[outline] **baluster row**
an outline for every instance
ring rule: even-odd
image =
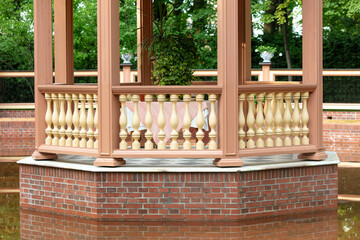
[[[145,114],[145,120],[144,122],[146,129],[145,135],[146,141],[143,147],[147,150],[155,149],[154,148],[153,140],[154,136],[152,132],[153,122],[153,113],[151,108],[151,104],[153,100],[153,95],[151,94],[145,95],[146,113],[139,112],[140,96],[138,95],[132,95],[131,99],[133,106],[133,111],[132,125],[134,129],[133,133],[128,133],[126,128],[128,124],[128,118],[126,110],[127,95],[119,95],[119,101],[121,105],[119,122],[120,128],[120,134],[119,132],[120,142],[119,147],[121,150],[125,150],[129,148],[136,150],[141,149],[140,140],[140,133],[139,129],[140,123],[140,114]],[[171,140],[169,148],[172,150],[176,150],[180,149],[179,140],[179,134],[178,129],[180,120],[177,105],[179,101],[179,95],[175,94],[171,94],[169,99],[171,103],[171,108],[170,123],[167,123],[171,126],[170,138]],[[156,144],[158,150],[164,150],[168,147],[165,141],[166,137],[165,127],[166,125],[166,114],[164,104],[166,100],[166,96],[162,94],[157,95],[158,108],[157,125],[158,129],[157,136],[158,141]],[[184,141],[181,149],[188,150],[194,149],[190,140],[192,136],[190,131],[191,123],[192,122],[190,109],[191,95],[185,93],[183,96],[184,107],[183,118],[183,135]],[[197,94],[196,97],[197,106],[196,125],[198,129],[196,133],[197,141],[195,145],[195,150],[204,150],[206,147],[203,139],[205,135],[203,129],[205,122],[203,111],[204,94]],[[208,144],[208,149],[213,150],[218,149],[216,138],[217,138],[217,134],[216,129],[217,125],[216,106],[217,97],[214,93],[209,96],[210,107],[209,124],[211,129],[209,135],[210,140]],[[130,147],[126,140],[129,134],[130,134],[132,138],[131,146]]]
[[[98,113],[97,109],[98,103],[98,99],[97,94],[84,94],[50,93],[45,93],[45,97],[47,104],[45,119],[47,126],[45,131],[47,136],[45,142],[46,145],[89,148],[98,148]],[[79,102],[80,104],[80,112],[79,109]]]
[[[307,107],[307,103],[309,96],[309,92],[299,93],[266,93],[246,94],[239,94],[239,149],[250,148],[254,148],[273,147],[307,145],[309,144],[309,140],[308,136],[309,132],[308,124],[309,120],[309,115]],[[245,103],[247,103],[247,107],[246,120],[245,119]],[[302,107],[300,110],[300,97],[302,102]],[[293,108],[291,101],[295,102]],[[256,99],[257,104],[254,103]],[[245,126],[247,130],[245,133]]]

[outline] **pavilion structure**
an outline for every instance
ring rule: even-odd
[[[151,82],[151,63],[139,54],[138,83],[120,83],[119,44],[119,0],[98,0],[97,18],[98,44],[98,84],[74,84],[72,0],[55,0],[53,8],[50,0],[34,0],[36,149],[31,158],[21,162],[21,206],[25,208],[36,208],[47,211],[56,211],[71,215],[78,214],[94,218],[110,218],[145,219],[149,215],[164,219],[174,215],[176,219],[184,219],[193,214],[199,216],[238,219],[248,216],[272,215],[336,207],[337,176],[336,161],[330,161],[323,146],[322,131],[322,0],[303,0],[303,80],[298,84],[261,82],[251,85],[251,0],[218,0],[218,80],[216,84],[208,84],[185,86],[154,86]],[[129,170],[125,162],[133,158],[140,159],[156,158],[168,161],[181,158],[193,163],[197,159],[212,159],[215,166],[233,168],[182,169],[145,170],[141,167]],[[243,167],[246,158],[297,153],[300,160],[325,160],[312,162],[297,161],[295,165],[282,165],[281,169],[275,166],[255,169]],[[152,36],[152,0],[138,0],[138,44]],[[85,159],[94,159],[87,168],[61,165],[61,154],[81,156]],[[26,184],[33,175],[53,188],[44,191],[52,196],[44,200]],[[245,182],[259,186],[252,197],[246,191]],[[50,179],[73,190],[69,193],[51,184]],[[216,185],[221,195],[211,197],[206,195]],[[145,143],[141,143],[140,129],[142,125],[146,128]],[[135,196],[137,207],[132,206],[125,197]],[[320,176],[324,189],[316,188],[316,176]],[[197,130],[195,135],[189,131],[195,117]],[[184,196],[182,191],[200,191],[198,195]],[[55,64],[53,67],[53,23],[52,12],[54,12],[54,44]],[[278,187],[285,189],[283,193],[289,194],[290,188],[295,197],[277,192]],[[206,123],[208,127],[209,142],[204,140]],[[286,208],[276,201],[285,197]],[[271,208],[261,204],[271,198]],[[153,197],[149,191],[150,186],[158,191]],[[271,191],[265,192],[264,184],[269,184]],[[163,197],[163,190],[175,195]],[[235,191],[236,196],[228,196],[227,191]],[[280,187],[281,179],[290,185]],[[133,128],[131,132],[126,128],[130,121]],[[256,206],[246,206],[254,201],[259,202]],[[198,197],[200,202],[188,207]],[[82,191],[75,190],[74,185],[79,185]],[[58,194],[70,202],[56,198]],[[151,200],[159,206],[151,208]],[[204,108],[210,113],[204,117]],[[147,202],[149,206],[141,202],[138,197]],[[77,199],[83,199],[86,203],[80,203]],[[132,120],[128,115],[131,109]],[[116,190],[114,186],[123,186]],[[124,165],[118,168],[108,168]]]

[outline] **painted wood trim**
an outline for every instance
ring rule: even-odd
[[[115,150],[113,153],[113,157],[116,158],[220,158],[222,155],[222,151],[220,150],[166,150]]]
[[[217,85],[217,86],[211,85],[213,86],[138,86],[135,88],[132,86],[115,86],[112,88],[114,94],[130,94],[128,93],[135,94],[179,94],[183,93],[204,94],[211,94],[209,93],[217,94],[221,94],[222,92],[222,86]]]
[[[41,145],[38,149],[39,152],[42,153],[47,153],[62,154],[79,155],[86,156],[90,156],[94,157],[98,156],[98,150],[94,148],[90,148],[70,147],[65,147],[55,146]]]
[[[286,147],[288,146],[265,148],[245,149],[241,149],[239,153],[240,157],[250,157],[258,156],[277,155],[284,154],[305,153],[312,153],[317,151],[317,149],[315,145],[305,145],[307,146],[301,145],[303,146],[292,146]]]
[[[98,90],[98,87],[93,85],[88,85],[82,84],[80,85],[39,85],[38,88],[41,93],[82,93],[87,94],[85,93],[92,94],[96,94]]]
[[[263,85],[257,84],[259,85],[243,85],[238,87],[240,93],[246,93],[267,92],[312,92],[316,89],[317,85],[315,84],[295,84],[297,85],[291,84],[271,84]]]

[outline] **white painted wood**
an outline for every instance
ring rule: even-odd
[[[185,104],[185,110],[183,123],[184,129],[183,136],[185,140],[183,145],[183,149],[185,150],[189,150],[192,149],[192,145],[190,141],[191,135],[190,128],[191,124],[191,120],[189,106],[191,100],[191,96],[189,94],[185,94],[183,97],[183,100]]]
[[[292,131],[294,136],[293,141],[293,145],[298,146],[296,145],[301,145],[301,142],[299,137],[300,131],[299,125],[300,123],[300,111],[299,106],[300,92],[298,92],[293,94],[294,104],[294,108],[292,116],[293,124],[293,131]]]
[[[135,95],[132,96],[132,100],[134,105],[134,112],[132,122],[134,128],[134,132],[132,134],[133,141],[132,144],[132,149],[135,150],[139,150],[140,148],[140,141],[139,143],[140,137],[139,127],[140,125],[140,119],[138,107],[138,104],[140,100],[140,96],[135,94]]]
[[[308,136],[309,132],[308,123],[310,118],[309,117],[308,109],[307,105],[308,105],[309,92],[305,92],[301,94],[302,100],[302,113],[301,117],[302,121],[302,135],[303,133],[302,140],[302,144],[304,145],[308,145],[309,143],[310,145]]]
[[[52,145],[52,126],[51,128],[52,122],[52,101],[51,94],[49,93],[45,93],[45,98],[47,102],[47,108],[45,116],[45,120],[47,124],[47,127],[45,131],[47,135],[46,139],[45,140],[45,144],[48,145]]]
[[[59,113],[58,98],[58,94],[54,93],[51,94],[53,105],[52,123],[53,124],[52,135],[53,133],[52,145],[54,146],[58,146],[59,144]]]
[[[165,100],[165,95],[163,94],[159,94],[157,98],[159,103],[159,109],[158,124],[159,128],[158,137],[159,138],[158,147],[159,150],[165,150],[166,148],[166,144],[164,141],[166,135],[164,131],[165,124],[166,122],[163,104]]]
[[[147,130],[145,134],[145,136],[147,140],[145,144],[145,149],[150,150],[151,150],[154,148],[152,140],[153,136],[153,132],[152,134],[151,129],[153,122],[153,120],[151,112],[151,103],[153,99],[153,96],[149,94],[147,95],[145,95],[145,99],[147,106],[145,120],[145,125]]]
[[[128,145],[126,141],[126,139],[128,135],[126,127],[127,125],[126,106],[127,96],[123,94],[119,96],[119,100],[121,105],[121,112],[119,120],[120,128],[120,133],[119,135],[120,139],[119,148],[122,150],[126,150],[128,149]]]
[[[215,107],[215,104],[217,100],[217,95],[213,94],[212,94],[210,95],[209,96],[209,100],[211,105],[211,109],[209,117],[209,123],[211,130],[209,134],[210,141],[209,144],[209,148],[210,150],[214,150],[218,149],[217,143],[216,140],[217,135],[216,131],[217,119]]]
[[[275,102],[276,106],[275,119],[275,136],[276,134],[275,145],[276,147],[280,147],[283,146],[283,141],[281,138],[281,137],[283,134],[283,115],[281,111],[281,106],[283,106],[283,94],[281,93],[277,93],[275,97],[276,101]]]
[[[72,145],[74,147],[78,147],[80,146],[80,142],[79,137],[80,136],[79,125],[80,121],[79,120],[80,116],[79,115],[79,99],[78,94],[72,94],[72,98],[74,103],[73,120],[73,122],[72,120],[74,126],[73,135],[74,137]]]
[[[72,117],[73,119],[72,112],[72,99],[71,94],[65,94],[65,99],[67,103],[66,120],[66,127],[67,125],[66,132],[66,146],[68,147],[72,147],[72,132],[73,134],[72,127]]]
[[[263,104],[264,94],[262,93],[258,93],[257,95],[256,93],[257,106],[256,123],[257,127],[256,132],[257,137],[256,146],[257,148],[261,148],[265,147],[265,143],[263,139],[264,133],[263,126],[264,128],[264,121]]]
[[[80,136],[81,138],[80,143],[80,147],[85,148],[87,143],[86,138],[87,133],[86,128],[86,111],[85,107],[86,103],[86,98],[85,94],[79,94],[79,99],[81,103],[80,112],[80,128],[81,126],[80,132]]]
[[[198,110],[196,119],[196,123],[198,130],[196,134],[197,139],[196,148],[198,150],[203,150],[205,149],[205,145],[203,141],[202,140],[204,137],[203,127],[205,122],[204,117],[202,111],[202,104],[204,100],[204,95],[202,94],[197,94],[196,96],[196,100],[198,103]]]
[[[94,114],[93,99],[93,95],[91,94],[86,94],[86,99],[88,103],[87,121],[87,125],[88,129],[87,134],[88,141],[87,142],[87,148],[94,148],[94,129],[93,131],[94,123]]]
[[[274,147],[274,142],[272,139],[273,133],[274,135],[273,127],[273,123],[274,119],[271,106],[271,103],[273,99],[273,93],[267,93],[266,96],[267,107],[267,111],[265,115],[266,130],[265,133],[267,137],[265,144],[266,147]]]
[[[255,104],[255,97],[254,99],[255,94],[252,93],[247,95],[248,109],[247,119],[247,124],[248,130],[246,134],[246,135],[248,138],[246,147],[249,148],[256,148],[254,139],[255,133],[254,129],[255,125],[255,118],[254,114]]]
[[[172,111],[170,119],[170,124],[172,129],[171,134],[171,138],[172,140],[170,144],[170,149],[175,150],[179,149],[179,145],[177,141],[177,139],[179,135],[177,131],[176,130],[178,126],[179,121],[178,119],[176,107],[176,104],[178,100],[178,95],[174,94],[171,94],[170,99],[170,100],[172,103]]]
[[[284,96],[286,104],[284,115],[284,132],[285,136],[284,143],[285,146],[292,146],[292,141],[290,137],[291,135],[291,127],[290,129],[291,123],[291,114],[292,110],[291,99],[292,94],[289,91],[287,94],[286,92]]]
[[[244,128],[245,124],[245,119],[244,108],[245,94],[240,94],[239,97],[239,134],[238,132],[239,140],[239,148],[241,149],[245,149],[246,147],[245,140],[244,142],[245,134]]]

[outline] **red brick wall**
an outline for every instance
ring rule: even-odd
[[[338,155],[340,161],[355,161],[360,162],[360,123],[324,123],[323,130],[323,139],[325,147],[329,151],[335,151]]]
[[[22,156],[31,155],[34,150],[35,142],[35,121],[0,121],[0,156]]]
[[[240,239],[244,240],[257,239],[274,239],[278,240],[299,239],[338,240],[338,222],[337,211],[329,211],[312,214],[304,214],[296,217],[296,219],[257,219],[256,221],[236,222],[146,222],[103,222],[88,220],[24,210],[21,210],[20,214],[21,218],[20,230],[21,234],[21,239],[42,240],[48,240],[59,239],[59,235],[64,239],[145,239],[143,240],[157,239],[176,240],[174,239],[211,240],[227,240]]]
[[[337,112],[333,111],[324,111],[323,114],[323,119],[341,120],[360,120],[360,112],[349,112],[341,111]]]
[[[52,212],[69,215],[103,219],[140,220],[235,220],[288,214],[337,208],[337,165],[283,169],[239,173],[97,173],[24,165],[20,165],[20,206],[25,209],[31,209]]]
[[[33,110],[0,110],[0,118],[34,118],[35,116],[35,111]]]

